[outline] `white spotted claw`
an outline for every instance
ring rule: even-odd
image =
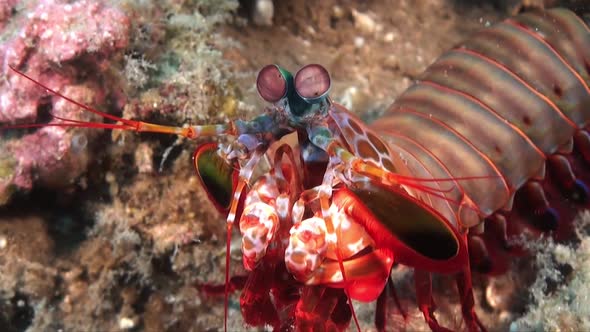
[[[257,202],[246,206],[240,219],[239,225],[242,236],[242,243],[243,263],[245,268],[250,271],[254,270],[259,262],[265,255],[269,244],[272,240],[278,228],[279,220],[276,210],[271,206],[262,202]]]

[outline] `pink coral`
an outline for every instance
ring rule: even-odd
[[[3,0],[1,1],[0,2],[0,29],[4,28],[5,25],[15,9],[16,4],[20,1],[16,0]]]
[[[80,111],[62,99],[55,97],[49,98],[47,93],[11,70],[10,66],[17,68],[49,87],[73,98],[92,105],[102,104],[113,87],[96,84],[105,74],[116,55],[126,48],[129,40],[130,23],[125,13],[100,1],[86,0],[72,2],[49,0],[41,0],[32,8],[25,8],[11,18],[17,22],[18,31],[2,31],[3,35],[13,36],[2,43],[0,56],[5,78],[0,84],[0,123],[12,123],[35,122],[41,109],[49,109],[52,114],[78,120]],[[19,139],[8,142],[2,152],[10,155],[16,164],[11,176],[0,177],[0,197],[3,190],[11,186],[28,189],[32,187],[35,177],[46,183],[68,183],[84,171],[86,154],[72,151],[80,137],[63,128],[47,127]],[[81,85],[80,77],[84,78]],[[59,179],[54,181],[49,178]]]
[[[33,173],[36,180],[48,186],[61,186],[72,181],[83,173],[86,168],[89,153],[87,147],[88,138],[96,136],[96,132],[90,131],[71,130],[61,127],[45,127],[40,129],[33,134],[25,136],[18,140],[12,140],[6,144],[5,149],[11,153],[17,161],[18,169],[12,180],[12,184],[18,187],[29,189],[33,187]],[[92,114],[80,112],[76,106],[62,99],[57,99],[54,104],[52,112],[58,116],[81,120],[87,120]],[[95,93],[95,89],[85,86],[68,85],[63,93],[84,103],[94,103],[103,97]]]
[[[80,61],[78,71],[86,71],[90,68],[101,72],[106,70],[113,55],[128,45],[129,21],[126,15],[117,9],[109,7],[100,2],[84,0],[72,3],[47,0],[39,2],[36,8],[24,18],[20,17],[15,19],[25,20],[16,37],[3,44],[1,49],[5,50],[0,56],[5,74],[9,76],[9,84],[5,84],[0,90],[0,122],[9,122],[34,119],[39,101],[40,92],[29,84],[24,84],[22,78],[8,72],[8,65],[20,68],[26,67],[28,74],[55,89],[68,84],[69,79],[56,72],[47,73],[50,68],[69,62]]]

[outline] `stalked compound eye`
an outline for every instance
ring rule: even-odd
[[[296,91],[300,97],[309,103],[317,103],[324,99],[328,94],[331,84],[330,76],[327,70],[322,66],[318,64],[309,64],[300,69],[295,76],[294,82]]]
[[[277,102],[285,96],[287,91],[287,83],[285,78],[277,65],[267,65],[259,72],[256,83],[258,92],[263,99],[269,103],[273,103]]]

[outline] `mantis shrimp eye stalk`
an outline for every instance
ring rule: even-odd
[[[258,92],[264,100],[270,103],[275,103],[287,95],[287,80],[277,65],[267,65],[259,72],[256,83]]]
[[[328,71],[322,66],[318,64],[309,64],[300,69],[295,76],[294,83],[297,94],[308,103],[313,104],[318,103],[327,97],[329,91],[331,86],[331,80]]]

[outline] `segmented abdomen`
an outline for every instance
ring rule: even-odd
[[[528,181],[545,178],[545,165],[559,152],[566,156],[571,152],[574,140],[588,160],[589,134],[584,129],[590,121],[590,95],[588,87],[590,60],[590,32],[584,22],[572,12],[564,9],[554,9],[543,12],[532,12],[508,19],[476,34],[467,41],[441,57],[427,69],[418,82],[401,95],[384,116],[372,127],[385,134],[394,155],[399,155],[407,165],[412,176],[430,176],[434,178],[458,178],[479,175],[493,175],[490,179],[458,181],[448,197],[461,201],[470,200],[480,209],[478,218],[458,211],[459,220],[469,227],[500,209],[511,210],[514,193]],[[575,181],[575,177],[565,161],[562,181]]]

